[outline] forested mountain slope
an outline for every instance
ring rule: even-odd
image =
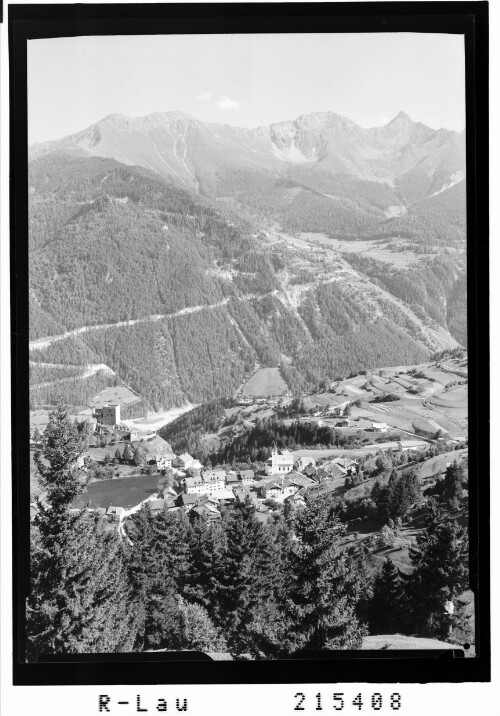
[[[236,206],[277,219],[287,231],[321,231],[340,236],[392,236],[401,231],[415,240],[454,243],[464,241],[465,203],[460,200],[465,184],[465,134],[443,129],[435,130],[412,120],[402,111],[385,126],[366,129],[333,112],[315,112],[287,121],[251,129],[202,122],[182,112],[156,112],[144,117],[132,118],[114,114],[71,136],[31,147],[31,158],[55,155],[62,150],[78,158],[89,156],[111,158],[128,165],[137,165],[205,195],[234,202]]]
[[[278,367],[293,392],[320,381],[367,367],[420,362],[433,351],[456,345],[446,321],[452,325],[458,340],[462,336],[460,279],[464,268],[452,257],[440,256],[440,270],[422,267],[414,274],[415,290],[422,284],[427,292],[416,297],[398,289],[400,277],[389,277],[334,252],[322,255],[279,242],[273,244],[261,230],[270,219],[248,211],[242,217],[235,203],[216,201],[141,167],[125,166],[114,160],[59,152],[39,156],[30,163],[30,317],[31,361],[49,364],[79,366],[105,364],[115,373],[89,380],[89,395],[79,386],[77,403],[84,405],[97,382],[125,381],[155,409],[231,396],[256,365]],[[33,403],[53,402],[59,376],[55,368],[52,382],[49,375],[32,393]],[[372,210],[361,193],[355,203],[368,216]],[[381,195],[389,190],[381,185]],[[377,193],[369,201],[379,201]]]

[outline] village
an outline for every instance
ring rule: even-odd
[[[131,541],[132,518],[145,504],[152,513],[184,511],[190,519],[220,520],[235,504],[248,498],[254,507],[257,520],[272,523],[285,508],[303,506],[308,499],[327,495],[337,501],[342,500],[352,512],[348,530],[368,536],[374,528],[368,515],[349,505],[370,497],[375,482],[386,483],[393,468],[401,474],[415,468],[423,487],[432,488],[454,460],[467,457],[467,356],[465,351],[413,367],[394,367],[358,374],[326,384],[320,389],[296,397],[281,391],[273,395],[239,393],[224,405],[218,431],[202,433],[196,448],[191,450],[183,427],[175,442],[185,448],[175,451],[155,415],[130,416],[130,407],[138,406],[140,397],[124,385],[105,388],[72,418],[86,438],[87,449],[77,462],[87,482],[87,491],[73,502],[72,510],[88,509],[104,517],[109,530],[117,530],[121,538]],[[293,431],[297,425],[314,434],[329,435],[325,443],[316,437],[304,444],[265,443],[264,459],[224,459],[222,451],[270,420],[279,420],[283,431]],[[36,422],[39,412],[32,413],[31,454],[38,448],[47,418],[41,414],[44,424]],[[171,424],[198,411],[196,407],[172,410]],[[36,476],[31,470],[31,517],[36,518]],[[412,535],[410,527],[402,545],[406,550]],[[407,557],[400,555],[402,568]],[[212,452],[212,460],[202,457]]]
[[[359,399],[361,379],[347,381],[339,390],[310,398],[256,397],[235,397],[234,407],[227,410],[229,424],[233,415],[248,416],[243,422],[243,430],[253,426],[259,417],[286,404],[289,416],[283,422],[288,426],[295,420],[315,426],[334,428],[338,434],[365,434],[365,444],[354,450],[319,448],[291,450],[269,446],[269,457],[265,462],[243,468],[204,464],[187,452],[176,454],[171,444],[150,427],[147,420],[122,420],[122,409],[131,399],[124,387],[105,390],[76,420],[85,432],[89,448],[77,463],[89,481],[87,492],[73,503],[73,510],[88,509],[105,517],[110,529],[117,529],[121,537],[130,541],[130,518],[146,504],[153,514],[166,510],[174,512],[182,510],[192,519],[219,520],[235,501],[249,499],[254,506],[258,521],[267,522],[288,504],[296,506],[304,505],[307,498],[329,495],[341,499],[359,485],[373,486],[374,476],[384,472],[376,458],[386,454],[396,463],[408,467],[414,464],[415,455],[423,455],[432,444],[444,453],[466,447],[466,437],[453,438],[445,431],[431,437],[422,430],[417,434],[412,427],[395,431],[394,426],[373,417],[383,416],[387,406],[396,405],[390,401],[373,406],[375,411],[363,417]],[[406,389],[413,387],[398,376],[400,386],[394,383],[395,376],[388,376],[393,386]],[[435,478],[439,478],[451,461],[451,457],[441,462]],[[372,375],[369,387],[378,387],[381,379]],[[238,428],[229,426],[225,434],[238,435]],[[32,518],[37,513],[33,505]]]
[[[323,494],[344,486],[345,479],[359,472],[359,462],[349,458],[336,458],[319,464],[313,455],[295,457],[291,451],[274,448],[262,471],[258,473],[251,469],[241,470],[209,469],[187,452],[176,456],[169,443],[156,433],[132,430],[120,423],[120,404],[109,404],[95,409],[86,424],[91,432],[90,441],[94,446],[98,443],[110,447],[116,445],[115,457],[111,460],[111,451],[106,452],[103,463],[139,469],[142,479],[150,484],[152,480],[157,480],[156,490],[148,497],[135,504],[115,504],[92,507],[92,486],[99,486],[99,482],[92,482],[86,495],[81,499],[82,505],[88,502],[88,507],[107,517],[109,522],[121,523],[147,503],[153,513],[166,509],[176,511],[182,508],[196,515],[210,519],[220,519],[220,508],[229,504],[238,498],[242,500],[248,496],[255,505],[260,519],[267,521],[270,511],[289,500],[297,504],[304,503],[304,493],[310,489],[316,494]],[[79,467],[84,471],[89,468],[89,458],[82,456],[79,460]],[[347,407],[342,403],[334,412],[338,415]],[[411,441],[400,449],[410,449],[415,444]],[[128,483],[128,477],[114,483]]]

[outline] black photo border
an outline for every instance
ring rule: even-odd
[[[35,685],[287,683],[374,683],[477,682],[490,680],[490,600],[489,577],[490,541],[489,504],[489,401],[488,158],[488,2],[457,2],[257,3],[13,5],[8,6],[10,85],[11,343],[12,376],[13,614],[13,685]],[[27,664],[24,659],[24,602],[29,582],[29,485],[28,274],[28,222],[27,43],[29,39],[95,35],[252,33],[303,33],[307,32],[423,32],[464,34],[465,46],[466,86],[466,118],[469,401],[470,542],[471,586],[475,593],[476,657],[470,659],[449,651],[368,651],[305,655],[300,659],[249,662],[198,660],[187,654],[115,654],[61,655],[43,663]],[[186,659],[194,664],[186,670]]]

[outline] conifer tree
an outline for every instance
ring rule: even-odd
[[[446,601],[453,600],[468,587],[468,538],[464,529],[460,527],[456,520],[448,519],[440,522],[436,512],[422,534],[417,537],[416,543],[410,550],[410,558],[414,569],[409,581],[409,594],[414,606],[414,627],[420,631],[437,636],[443,636],[445,625],[444,605]]]
[[[132,447],[130,443],[126,443],[123,453],[122,458],[124,462],[131,462],[134,458],[134,452]]]
[[[277,547],[273,535],[255,518],[255,508],[247,497],[244,502],[238,500],[225,525],[225,536],[226,540],[216,588],[216,611],[218,623],[223,627],[231,652],[240,653],[248,649],[248,633],[246,626],[252,623],[257,612],[265,602],[273,601],[280,577],[277,560]]]
[[[224,636],[219,632],[213,623],[206,609],[198,604],[191,604],[179,596],[178,598],[179,620],[178,639],[175,645],[176,649],[200,651],[204,653],[211,652],[227,652],[227,645]]]
[[[222,566],[225,537],[222,527],[219,522],[210,522],[200,517],[192,521],[189,536],[189,566],[184,589],[184,596],[188,601],[197,603],[206,608],[211,615],[217,616],[217,606],[218,580],[223,568]]]
[[[285,652],[301,649],[350,649],[358,647],[366,630],[356,617],[356,608],[361,596],[360,566],[340,546],[340,539],[344,528],[334,513],[334,509],[327,497],[307,500],[306,508],[298,511],[295,522],[296,539],[293,543],[289,557],[289,570],[286,601],[284,607],[289,626],[287,637],[283,642]]]
[[[415,472],[411,471],[402,475],[398,478],[393,486],[390,496],[389,511],[391,518],[404,517],[413,503],[417,501],[420,495],[420,482]]]
[[[404,632],[406,625],[406,614],[407,600],[405,594],[405,585],[402,575],[389,557],[384,562],[381,569],[374,578],[371,598],[368,603],[366,611],[370,634],[391,634]]]
[[[467,486],[468,472],[467,467],[465,463],[458,464],[456,460],[447,468],[443,483],[443,496],[449,505],[455,507],[459,504],[463,494],[463,489]]]
[[[179,638],[180,619],[177,597],[184,587],[188,566],[188,525],[185,515],[181,513],[172,514],[165,510],[155,517],[147,504],[133,516],[131,534],[132,544],[129,553],[129,572],[133,592],[138,601],[144,605],[145,615],[143,629],[138,635],[138,646],[145,649],[174,648]]]
[[[85,492],[88,478],[80,468],[77,461],[81,456],[85,448],[85,440],[68,416],[68,408],[60,402],[49,414],[49,422],[44,432],[41,449],[35,452],[34,459],[40,484],[44,492],[44,500],[52,515],[51,523],[55,526],[59,517],[68,507],[75,498]]]
[[[34,661],[40,654],[120,652],[132,650],[142,615],[141,606],[131,598],[121,546],[117,535],[106,530],[100,518],[83,510],[75,514],[67,511],[58,516],[58,532],[46,528],[45,522],[53,515],[47,511],[32,531],[31,589],[27,602],[26,614],[28,643],[27,658]]]
[[[65,406],[59,403],[50,415],[50,420],[45,432],[41,450],[36,453],[35,462],[45,494],[38,506],[37,524],[32,526],[31,565],[31,585],[26,604],[27,658],[34,660],[42,653],[53,653],[125,651],[132,647],[141,617],[140,607],[131,598],[124,569],[122,548],[117,535],[106,531],[100,518],[85,511],[70,513],[68,509],[73,499],[85,491],[87,478],[80,470],[77,463],[86,442],[69,418]]]

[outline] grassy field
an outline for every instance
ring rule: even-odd
[[[397,244],[398,247],[405,249],[407,242],[400,240],[392,239],[379,244],[376,240],[352,240],[354,241],[334,239],[322,233],[301,233],[299,238],[304,241],[323,246],[340,253],[361,253],[370,258],[387,262],[397,268],[404,268],[422,258],[423,254],[415,254],[412,250],[395,251],[391,248],[385,248],[390,244]]]
[[[140,401],[140,396],[137,395],[125,386],[111,386],[103,390],[94,398],[90,402],[91,407],[95,408],[99,408],[104,405],[117,403],[123,406],[131,404]]]
[[[243,396],[245,397],[253,395],[258,396],[284,395],[288,391],[288,387],[282,377],[278,368],[261,368],[247,381],[243,388]]]
[[[432,477],[433,475],[442,473],[446,469],[447,465],[453,463],[456,459],[459,463],[468,453],[468,449],[467,448],[459,450],[447,452],[430,459],[415,468],[418,475],[421,479]]]

